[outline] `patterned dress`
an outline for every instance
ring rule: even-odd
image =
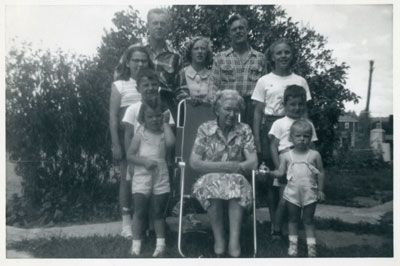
[[[237,123],[225,139],[221,129],[215,120],[204,123],[199,127],[193,148],[193,152],[201,157],[205,161],[217,162],[238,161],[240,162],[245,160],[244,151],[251,153],[255,153],[255,147],[252,133],[250,128],[247,124]],[[209,199],[221,199],[225,200],[234,199],[238,200],[239,205],[246,208],[250,208],[252,203],[251,186],[244,176],[238,173],[232,173],[217,172],[206,174],[199,178],[193,186],[193,195],[197,198],[204,209],[206,210],[210,207],[210,203]]]

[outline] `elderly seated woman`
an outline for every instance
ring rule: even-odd
[[[251,173],[251,170],[257,168],[257,157],[252,132],[248,125],[238,122],[238,116],[244,105],[243,99],[235,90],[224,90],[217,92],[213,108],[216,115],[216,120],[205,122],[199,127],[190,158],[190,164],[192,168],[202,174],[193,187],[193,193],[209,216],[214,236],[214,251],[217,257],[223,257],[226,250],[225,232],[223,219],[224,207],[228,207],[229,229],[228,256],[239,257],[241,252],[240,243],[240,231],[244,210],[251,207],[252,201],[251,186],[244,176]]]

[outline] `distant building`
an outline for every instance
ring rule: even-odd
[[[359,121],[357,117],[352,115],[348,115],[346,114],[344,115],[339,117],[339,124],[337,130],[339,131],[339,135],[340,147],[343,148],[354,148],[356,145],[357,135],[359,128]]]
[[[360,117],[355,114],[351,113],[347,113],[339,117],[339,121],[338,125],[336,129],[339,140],[339,147],[342,149],[364,149],[366,148],[363,141],[362,141],[365,136],[365,132],[363,130]],[[381,143],[388,143],[390,146],[390,158],[393,158],[393,115],[386,117],[369,117],[369,132],[373,133],[371,137],[375,138],[379,137]],[[374,142],[374,139],[371,140],[369,136],[367,146],[373,148],[370,141]]]

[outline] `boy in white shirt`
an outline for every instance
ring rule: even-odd
[[[306,110],[306,91],[303,87],[296,85],[289,85],[285,90],[283,100],[283,105],[285,109],[285,116],[275,121],[272,126],[268,134],[270,141],[270,152],[275,168],[278,169],[280,164],[279,155],[290,150],[293,146],[293,144],[289,138],[291,125],[297,120],[303,119],[310,123],[312,130],[312,134],[311,141],[314,142],[318,140],[314,126],[312,122],[305,118]],[[285,208],[285,201],[281,198],[286,184],[286,176],[282,180],[273,180],[273,185],[279,187],[280,200],[276,212],[274,221],[271,221],[273,225],[273,236],[280,236],[282,218]]]

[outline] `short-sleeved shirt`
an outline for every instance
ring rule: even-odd
[[[192,152],[202,157],[203,160],[215,162],[236,161],[245,161],[244,151],[251,153],[255,152],[254,138],[250,128],[247,124],[241,123],[237,123],[225,139],[222,131],[219,127],[216,120],[214,120],[203,123],[198,129]]]
[[[174,93],[179,85],[179,72],[182,67],[182,58],[178,52],[166,43],[165,44],[164,48],[161,52],[157,53],[150,45],[147,41],[144,45],[146,49],[149,54],[150,58],[159,77],[160,81],[164,88],[169,90]]]
[[[113,82],[114,85],[120,94],[121,96],[121,100],[120,107],[124,107],[129,106],[134,103],[142,101],[141,100],[141,95],[137,90],[137,84],[135,80],[131,78],[128,80],[118,80]]]
[[[199,97],[207,96],[208,94],[208,89],[209,77],[211,72],[208,68],[204,68],[198,72],[190,65],[189,65],[185,67],[180,71],[180,76],[181,80],[180,84],[180,88],[188,91],[191,97],[192,96]]]
[[[279,139],[279,143],[278,150],[279,152],[289,148],[293,147],[293,143],[289,140],[290,132],[290,128],[292,125],[296,120],[286,116],[282,118],[277,120],[273,123],[271,128],[268,134],[273,136],[278,139]],[[305,120],[311,124],[312,128],[312,134],[311,141],[316,141],[318,140],[315,129],[313,124],[310,120],[306,119]]]
[[[251,96],[257,81],[265,72],[266,68],[265,64],[266,60],[264,54],[261,53],[251,48],[247,58],[242,64],[242,62],[239,55],[231,48],[219,53],[215,56],[210,79],[210,88],[213,94],[214,93],[219,90],[230,89],[238,91],[241,96]]]
[[[256,85],[253,93],[251,99],[261,102],[265,103],[264,115],[283,116],[285,113],[283,103],[283,98],[285,89],[289,85],[297,85],[303,87],[306,91],[306,99],[311,101],[311,96],[310,92],[309,87],[306,80],[302,77],[293,73],[287,76],[279,76],[271,72],[271,73],[265,75],[259,79]]]
[[[135,133],[139,127],[140,123],[137,121],[140,109],[142,102],[138,102],[128,107],[122,119],[122,122],[127,123],[133,126],[134,128]],[[174,124],[174,120],[170,114],[170,119],[169,124]],[[165,111],[168,112],[169,112],[169,110]]]

